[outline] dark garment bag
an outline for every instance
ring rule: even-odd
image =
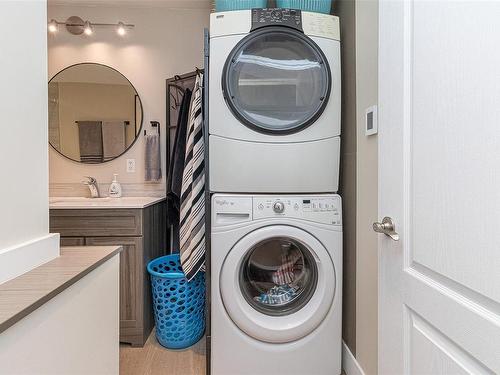
[[[179,252],[179,222],[180,202],[183,174],[185,162],[185,156],[187,132],[190,110],[190,106],[192,94],[191,90],[186,89],[181,104],[178,118],[169,171],[167,185],[167,192],[168,208],[167,219],[168,227],[173,227],[172,252]]]

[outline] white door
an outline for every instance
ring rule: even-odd
[[[390,216],[401,239],[397,242],[382,233],[379,238],[379,374],[500,374],[500,1],[380,1],[379,88],[379,182],[379,217]]]

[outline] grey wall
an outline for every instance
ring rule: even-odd
[[[377,374],[378,314],[378,237],[372,229],[372,223],[377,220],[378,210],[378,142],[377,136],[365,136],[365,109],[378,103],[378,0],[364,0],[355,2],[356,24],[356,95],[357,129],[357,153],[356,178],[357,184],[356,203],[356,270],[356,358],[366,374]]]
[[[364,130],[365,109],[378,103],[378,1],[374,0],[355,1],[351,0],[338,0],[334,6],[334,13],[340,17],[342,45],[342,123],[341,194],[343,198],[344,220],[344,258],[343,339],[366,374],[377,374],[378,310],[378,271],[377,238],[370,225],[377,219],[378,183],[378,145],[377,136],[366,137]]]
[[[340,17],[341,32],[342,74],[342,141],[341,162],[340,193],[343,199],[343,226],[344,232],[343,275],[343,338],[353,354],[356,354],[356,204],[356,142],[356,68],[355,23],[355,3],[351,0],[340,0],[334,4],[334,13]]]

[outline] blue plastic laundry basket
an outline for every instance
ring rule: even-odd
[[[201,339],[205,329],[205,280],[204,273],[198,273],[192,281],[188,282],[181,268],[179,255],[175,254],[154,259],[148,264],[147,269],[151,276],[152,290],[156,328],[156,337],[161,345],[173,349],[180,349],[189,347]]]
[[[321,13],[330,14],[331,8],[333,1],[331,0],[276,0],[277,7],[282,8],[300,9],[304,11],[317,12]]]
[[[216,11],[218,12],[225,11],[242,10],[256,8],[265,8],[267,5],[267,0],[216,0],[215,3]]]

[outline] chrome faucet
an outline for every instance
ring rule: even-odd
[[[83,182],[84,185],[88,186],[89,190],[90,190],[91,198],[99,198],[99,190],[98,188],[97,181],[94,177],[88,176],[84,176],[89,180]]]

